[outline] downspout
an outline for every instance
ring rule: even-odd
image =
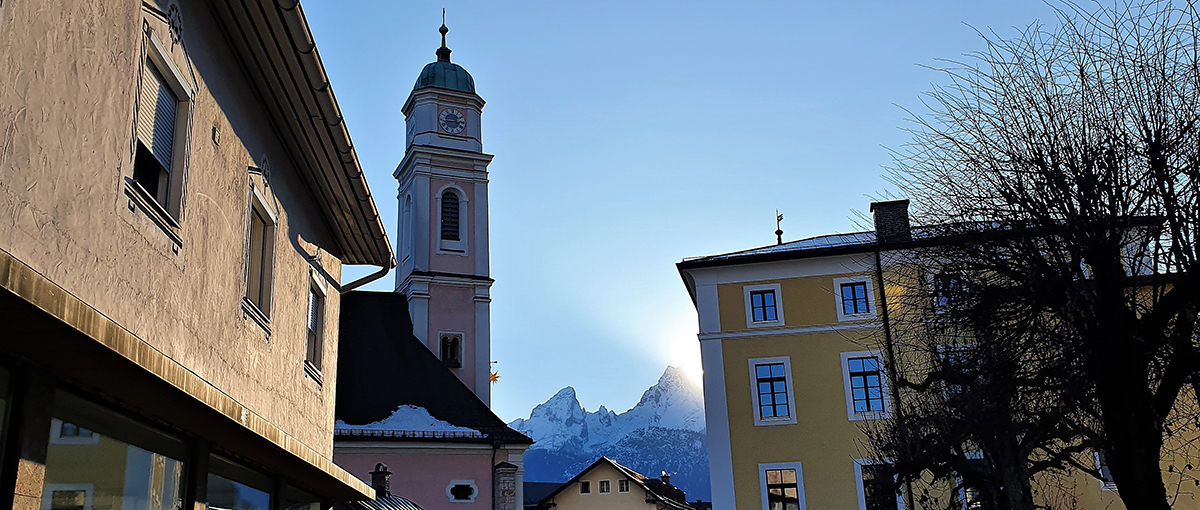
[[[885,349],[888,360],[887,364],[890,390],[897,422],[902,434],[907,435],[903,427],[904,419],[903,411],[900,405],[900,394],[898,386],[898,373],[896,359],[890,325],[889,312],[882,270],[880,242],[877,238],[874,252],[875,262],[875,276],[878,283],[879,298],[883,324]],[[911,481],[906,481],[904,495],[906,508],[914,509]],[[906,436],[902,441],[907,446]]]
[[[372,282],[377,280],[387,275],[392,269],[396,267],[396,262],[393,256],[386,265],[382,266],[380,270],[376,272],[363,277],[348,284],[339,287],[339,293],[345,293]]]

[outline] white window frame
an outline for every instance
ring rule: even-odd
[[[138,87],[145,86],[146,79],[145,66],[152,65],[176,97],[176,111],[171,163],[168,173],[170,179],[166,196],[166,203],[160,204],[154,196],[155,190],[143,190],[149,193],[153,203],[159,206],[176,228],[183,219],[183,196],[185,188],[191,118],[194,107],[195,91],[155,34],[148,29],[144,33],[146,52],[138,71]],[[138,98],[137,115],[141,115],[143,111],[139,89]],[[133,141],[136,147],[137,139],[136,132]]]
[[[886,370],[886,360],[881,351],[864,351],[843,352],[840,357],[844,386],[844,391],[849,421],[855,421],[887,418],[891,416],[892,406],[890,399],[890,388]],[[875,412],[858,413],[854,410],[848,362],[850,358],[870,357],[875,356],[879,361],[881,390],[883,394],[883,411]]]
[[[594,492],[592,489],[590,480],[579,480],[579,495],[583,495],[585,496],[593,494]],[[587,492],[582,491],[586,483]]]
[[[41,506],[41,510],[50,510],[52,507],[52,494],[56,491],[83,491],[85,494],[84,510],[91,510],[94,490],[94,485],[90,483],[69,483],[65,484],[57,483],[48,483],[44,485]]]
[[[877,314],[875,293],[873,286],[873,277],[869,275],[860,275],[860,276],[833,278],[833,292],[837,315],[839,322],[866,320],[875,318]],[[842,300],[841,286],[848,283],[865,283],[868,305],[868,312],[864,313],[846,314],[845,315]]]
[[[799,510],[806,510],[805,495],[801,462],[797,461],[793,462],[763,463],[758,464],[758,470],[760,481],[760,487],[761,501],[763,510],[770,510],[768,499],[768,490],[766,476],[766,470],[785,469],[794,469],[796,474]]]
[[[858,502],[858,506],[859,510],[866,510],[865,493],[865,488],[863,484],[862,468],[865,464],[870,466],[891,464],[891,459],[854,459],[854,471],[857,488]],[[903,486],[896,492],[897,510],[905,510],[906,508],[904,501],[903,490]]]
[[[785,323],[783,312],[781,286],[777,283],[772,284],[748,285],[743,287],[746,319],[747,328],[754,328],[783,326]],[[770,321],[754,321],[753,310],[751,304],[751,292],[763,291],[770,290],[774,292],[776,312],[776,320]]]
[[[748,360],[749,380],[751,388],[752,406],[752,414],[755,426],[791,425],[796,423],[797,408],[795,401],[795,393],[793,387],[793,377],[790,364],[790,356],[780,357],[752,358]],[[759,398],[758,385],[755,364],[784,363],[784,367],[789,403],[789,416],[785,418],[762,418],[759,407]]]
[[[52,419],[50,439],[50,444],[75,445],[91,445],[98,444],[100,435],[94,431],[91,437],[61,437],[62,421],[58,419]]]
[[[469,202],[466,192],[458,186],[453,184],[447,184],[439,189],[435,197],[437,206],[437,230],[435,234],[437,241],[437,254],[450,254],[464,256],[468,256],[468,216]],[[441,236],[443,214],[442,213],[442,195],[449,190],[454,191],[459,197],[459,241],[443,240]]]
[[[450,503],[474,503],[479,493],[479,489],[474,480],[451,480],[445,489],[445,493]],[[472,489],[472,493],[469,499],[463,500],[455,499],[451,491],[456,485],[469,485]]]
[[[597,493],[602,494],[607,494],[611,493],[611,481],[606,479],[607,480],[599,480],[597,488],[598,488]]]
[[[618,493],[630,493],[630,481],[627,479],[618,480]]]

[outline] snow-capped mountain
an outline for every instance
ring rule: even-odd
[[[672,483],[687,492],[689,499],[709,499],[710,491],[702,391],[677,367],[668,367],[657,383],[644,392],[637,405],[619,415],[602,405],[597,411],[587,412],[581,406],[572,387],[565,387],[548,400],[533,409],[529,418],[513,420],[508,425],[537,441],[525,455],[525,481],[562,482],[568,480],[603,454],[645,475],[654,477],[665,471],[672,474]]]

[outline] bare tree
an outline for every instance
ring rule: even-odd
[[[896,341],[896,362],[926,367],[896,385],[907,389],[892,436],[909,462],[919,459],[925,437],[940,427],[971,427],[965,438],[976,450],[964,454],[954,476],[967,477],[966,457],[982,455],[991,467],[979,476],[996,478],[1011,508],[1026,508],[1031,476],[1040,471],[1071,468],[1101,475],[1083,453],[1092,449],[1103,452],[1121,498],[1130,510],[1169,508],[1178,486],[1169,492],[1164,478],[1184,481],[1172,459],[1184,454],[1195,434],[1200,362],[1196,324],[1200,301],[1200,19],[1194,5],[1152,1],[1105,8],[1064,4],[1053,27],[1035,24],[1009,39],[981,33],[987,49],[939,69],[950,81],[927,95],[928,114],[915,117],[911,143],[897,152],[890,180],[914,200],[917,241],[939,240],[917,251],[924,265],[952,269],[961,281],[961,306],[941,311],[930,327],[930,317],[897,317]],[[933,348],[939,335],[963,339],[972,365],[950,371]],[[941,299],[926,276],[910,277],[911,298]],[[961,385],[961,402],[933,402],[933,386]],[[972,424],[969,411],[990,413],[988,423]],[[920,354],[928,358],[923,362],[905,359]]]

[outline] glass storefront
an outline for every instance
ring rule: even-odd
[[[207,478],[209,506],[209,510],[270,510],[270,492],[272,485],[271,478],[218,455],[213,455],[210,460],[210,471]]]
[[[55,395],[46,466],[42,510],[178,510],[182,509],[184,469],[187,447],[183,441],[67,392],[59,391]]]

